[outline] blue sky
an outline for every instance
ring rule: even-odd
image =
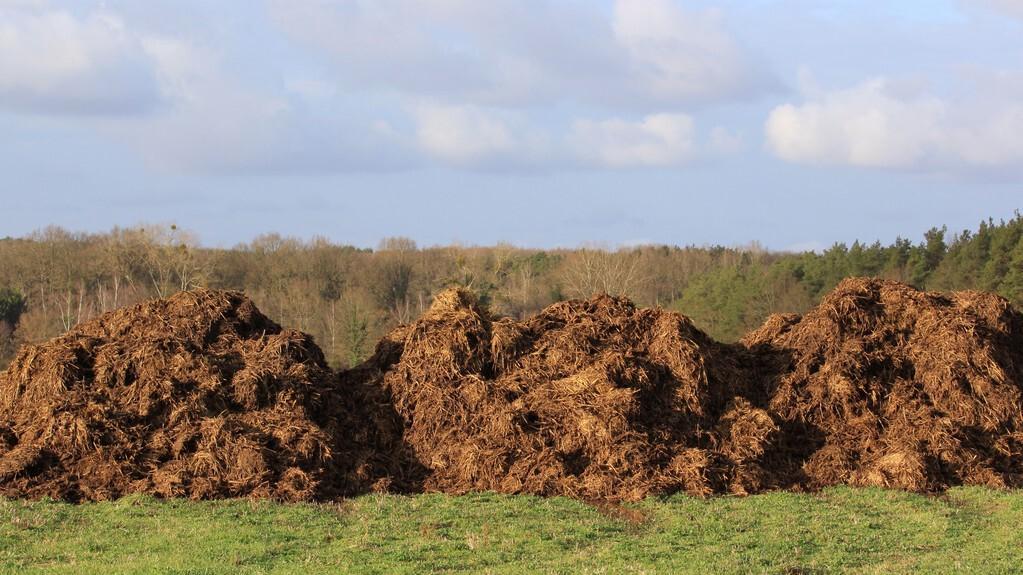
[[[1023,206],[1023,0],[840,1],[770,0],[719,2],[660,0],[445,0],[87,1],[0,0],[0,235],[19,236],[51,224],[88,232],[141,223],[177,223],[210,245],[233,245],[267,231],[372,246],[384,236],[405,235],[423,244],[490,244],[505,241],[527,246],[762,243],[776,249],[821,248],[836,241],[917,238],[932,225],[972,229],[982,217],[1007,218]]]

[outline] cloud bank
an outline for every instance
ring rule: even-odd
[[[807,95],[802,103],[781,105],[771,111],[765,126],[768,147],[779,158],[796,163],[849,165],[858,167],[939,170],[976,169],[1011,169],[1023,166],[1023,74],[1002,74],[972,77],[972,90],[957,97],[941,96],[883,78],[874,78],[852,87]]]
[[[154,6],[145,25],[124,15],[140,13],[129,4],[87,11],[53,7],[48,1],[0,3],[0,111],[57,116],[111,115],[117,119],[90,125],[129,144],[154,166],[177,171],[309,171],[390,170],[435,165],[460,169],[505,170],[610,169],[683,166],[704,153],[721,153],[721,127],[699,125],[692,112],[706,106],[748,100],[774,88],[774,81],[734,39],[720,10],[692,10],[673,0],[617,0],[608,8],[589,3],[540,0],[268,0],[263,18],[293,60],[319,62],[298,75],[272,61],[258,74],[239,74],[251,64],[227,53],[218,41],[247,31],[222,22],[207,29],[169,31],[161,23],[182,21],[166,6]]]
[[[135,114],[151,109],[158,103],[158,94],[151,68],[142,53],[140,44],[117,15],[102,11],[92,12],[81,18],[63,10],[42,9],[33,3],[0,3],[0,106],[26,112],[49,114]]]
[[[368,1],[270,0],[271,16],[294,41],[327,54],[340,79],[356,90],[377,88],[464,104],[512,106],[528,106],[561,102],[621,106],[638,110],[753,97],[772,87],[772,78],[758,69],[724,26],[724,16],[718,10],[689,11],[673,0],[615,0],[610,14],[603,14],[598,4],[536,0],[380,0]]]
[[[603,3],[563,0],[272,0],[261,4],[213,5],[196,0],[144,4],[112,0],[98,7],[44,0],[0,0],[0,115],[50,117],[120,143],[156,167],[177,172],[374,172],[439,167],[461,171],[682,170],[711,158],[748,156],[747,151],[788,163],[903,171],[1020,173],[1023,162],[1023,67],[1009,56],[1001,62],[948,63],[946,79],[932,68],[914,78],[872,69],[883,64],[871,61],[828,78],[833,87],[784,90],[773,69],[800,63],[773,61],[761,49],[747,47],[754,19],[736,17],[744,11],[769,16],[770,7],[725,2],[718,9],[679,0],[613,0]],[[961,0],[963,14],[1023,14],[1019,0]],[[1010,35],[1015,21],[992,23],[990,16],[947,26],[991,25]],[[776,34],[786,33],[775,17],[756,20]]]

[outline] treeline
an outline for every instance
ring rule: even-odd
[[[319,237],[308,242],[271,233],[230,249],[201,248],[194,236],[173,226],[118,229],[102,234],[75,233],[52,227],[24,238],[0,239],[0,366],[4,366],[21,343],[45,340],[104,312],[143,300],[199,286],[245,290],[262,310],[278,322],[313,334],[334,366],[352,365],[367,357],[379,336],[395,325],[416,318],[429,304],[433,292],[455,284],[472,288],[498,313],[522,317],[564,298],[586,297],[598,291],[626,295],[641,305],[669,307],[681,311],[714,336],[728,341],[759,325],[768,314],[781,311],[803,312],[844,277],[862,275],[896,279],[929,289],[978,289],[998,292],[1019,305],[1023,304],[1023,215],[1005,222],[982,221],[977,229],[950,234],[945,228],[933,228],[918,242],[900,238],[891,244],[837,244],[820,253],[768,252],[755,244],[741,248],[646,246],[611,251],[606,249],[536,250],[504,245],[492,247],[420,247],[407,238],[388,238],[373,250],[335,244]]]

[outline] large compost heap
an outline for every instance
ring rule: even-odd
[[[735,345],[716,342],[679,314],[658,309],[639,309],[627,300],[603,295],[555,304],[523,322],[494,316],[468,291],[454,288],[440,293],[425,316],[384,336],[373,358],[351,370],[332,374],[309,336],[277,326],[240,293],[198,290],[107,314],[49,342],[24,348],[0,380],[0,495],[100,500],[134,492],[201,498],[246,496],[319,501],[374,490],[463,492],[480,490],[571,496],[596,500],[628,500],[659,493],[750,493],[774,489],[814,489],[833,484],[872,485],[931,492],[956,484],[1023,487],[1023,317],[999,296],[974,292],[940,295],[886,280],[845,280],[806,316],[776,315]]]
[[[766,408],[778,423],[794,425],[804,433],[790,439],[800,456],[800,484],[811,488],[835,484],[897,487],[917,491],[932,491],[959,484],[1023,487],[1023,316],[1001,297],[981,292],[959,292],[948,295],[922,292],[899,282],[853,279],[842,282],[819,306],[800,318],[793,315],[773,316],[759,329],[743,338],[746,345],[770,350],[784,358],[772,368],[771,397]]]
[[[747,355],[743,350],[716,343],[680,315],[656,309],[638,310],[627,300],[605,296],[555,304],[524,322],[492,318],[467,291],[451,290],[438,295],[431,309],[418,321],[391,334],[370,364],[378,365],[373,379],[388,391],[406,424],[405,437],[420,462],[430,470],[423,488],[454,493],[475,490],[561,494],[591,498],[637,498],[651,492],[689,491],[704,494],[732,487],[736,490],[760,488],[758,459],[776,427],[767,413],[750,405]]]
[[[323,498],[367,488],[374,480],[375,468],[386,468],[388,455],[378,449],[389,444],[383,435],[399,429],[387,423],[384,396],[365,387],[349,387],[347,395],[339,393],[321,351],[307,334],[282,328],[268,319],[240,292],[197,290],[108,313],[44,344],[24,347],[0,379],[0,495],[51,496],[68,500],[106,499],[134,492],[201,498],[252,496],[295,500]]]

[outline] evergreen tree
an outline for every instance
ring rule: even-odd
[[[1007,272],[1001,283],[999,290],[1000,293],[1018,306],[1023,306],[1023,236],[1021,236],[1011,254]]]

